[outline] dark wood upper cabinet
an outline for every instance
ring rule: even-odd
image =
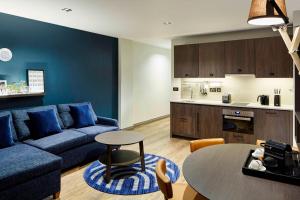
[[[293,77],[292,73],[293,69],[293,62],[290,55],[289,56],[288,50],[283,41],[281,37],[271,37],[265,38],[255,39],[255,52],[256,60],[255,64],[256,70],[256,77],[259,78],[272,78],[272,77],[276,78]]]
[[[198,106],[200,105],[196,106],[196,137],[201,139],[210,138],[218,138],[223,137],[223,133],[222,128],[223,124],[222,113],[222,108],[218,106],[209,106],[203,105],[205,106]]]
[[[254,40],[252,39],[246,39],[248,40],[243,40],[229,41],[225,42],[225,74],[255,74],[255,57],[254,44]]]
[[[291,111],[266,110],[262,109],[256,109],[255,114],[254,131],[257,139],[266,140],[270,139],[291,144],[292,143],[293,127],[292,129],[293,123],[293,115]]]
[[[191,44],[189,45],[184,45],[174,46],[174,77],[177,78],[185,78],[199,77],[199,55],[198,50],[199,52],[198,44]]]
[[[225,63],[224,55],[225,57],[224,52],[225,45],[224,47],[224,42],[218,42],[214,43],[203,43],[199,44],[199,76],[202,77],[212,77],[223,78],[225,77],[224,68],[224,61]]]

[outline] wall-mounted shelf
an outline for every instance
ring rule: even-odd
[[[45,93],[28,93],[26,94],[18,94],[4,95],[0,95],[0,99],[5,99],[16,98],[31,97],[40,97],[45,96]]]

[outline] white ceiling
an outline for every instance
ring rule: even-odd
[[[6,13],[19,16],[65,26],[97,33],[116,37],[120,37],[148,43],[163,47],[170,48],[170,39],[178,36],[212,33],[257,28],[247,24],[247,19],[251,0],[25,0],[0,0],[0,12]],[[300,10],[300,4],[299,0],[287,0],[287,7],[290,19],[294,10]],[[61,11],[65,7],[74,10],[68,13]],[[168,21],[173,23],[167,26],[162,23]]]

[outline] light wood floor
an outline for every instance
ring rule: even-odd
[[[184,160],[189,154],[189,144],[187,140],[172,138],[170,138],[170,122],[169,117],[161,120],[137,127],[134,130],[139,132],[145,136],[144,146],[145,150],[145,153],[149,153],[159,155],[167,158],[171,160],[177,164],[181,168]],[[103,193],[93,189],[86,184],[83,178],[83,173],[85,169],[88,165],[84,166],[73,169],[67,172],[62,175],[62,186],[60,199],[63,200],[119,200],[162,200],[164,199],[161,193],[157,192],[144,195],[128,196],[112,195]],[[121,147],[124,149],[130,149],[138,151],[138,145],[133,145],[129,146]],[[178,182],[185,182],[181,170],[181,175]]]

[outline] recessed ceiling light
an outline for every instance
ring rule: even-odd
[[[171,25],[173,23],[169,21],[167,21],[162,23],[165,25]]]
[[[69,8],[64,8],[60,10],[67,12],[71,12],[73,10]]]

